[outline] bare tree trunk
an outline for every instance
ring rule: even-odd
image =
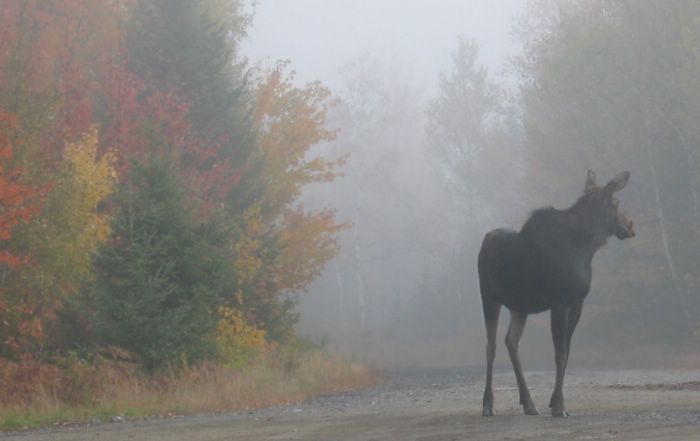
[[[681,143],[686,159],[694,172],[698,172],[696,160],[692,153],[690,146],[683,132],[667,113],[664,113],[657,109],[657,113],[659,117],[665,119],[676,135]],[[693,202],[694,214],[696,221],[700,223],[700,198],[696,189],[696,179],[692,179],[688,186],[690,191]]]
[[[364,286],[364,282],[362,272],[362,266],[358,257],[359,255],[359,247],[357,239],[355,242],[356,272],[356,289],[358,304],[360,312],[360,327],[361,331],[366,330],[367,324],[367,305]]]
[[[691,180],[689,187],[693,201],[694,207],[694,213],[696,221],[700,221],[700,199],[697,192],[696,188],[696,184],[695,180]],[[695,163],[695,159],[693,156],[685,138],[685,137],[680,130],[681,129],[675,128],[682,143],[686,157],[693,170],[696,171]]]
[[[355,287],[360,315],[360,330],[365,332],[367,323],[367,308],[362,271],[362,264],[360,244],[360,239],[358,236],[358,229],[353,227],[353,257],[355,273]],[[358,225],[360,216],[359,215],[359,205],[358,196],[356,193],[356,197],[354,209],[354,225]]]
[[[676,265],[670,247],[668,237],[668,225],[662,203],[662,196],[653,154],[653,141],[652,136],[654,132],[651,126],[652,115],[658,115],[662,110],[654,103],[650,93],[655,90],[655,79],[648,64],[643,61],[642,51],[644,47],[643,43],[649,34],[651,27],[647,25],[645,30],[644,18],[639,7],[640,3],[629,0],[623,4],[634,26],[632,34],[635,52],[637,72],[642,85],[642,95],[639,102],[642,110],[646,160],[649,171],[654,194],[656,210],[656,219],[658,223],[664,256],[671,276],[672,288],[678,300],[680,311],[685,323],[687,331],[691,334],[694,328],[692,318],[688,306],[685,287],[680,283]]]
[[[688,303],[686,297],[686,291],[681,285],[679,281],[676,265],[671,252],[668,239],[668,228],[665,213],[663,209],[661,192],[659,187],[656,168],[653,160],[652,141],[650,135],[650,125],[648,119],[645,121],[646,139],[646,155],[653,188],[656,208],[656,217],[659,227],[661,241],[665,258],[671,277],[673,290],[677,297],[682,314],[685,320],[688,331],[692,333],[693,327],[693,322],[688,307]]]
[[[338,306],[342,329],[345,333],[348,327],[348,325],[345,302],[345,292],[342,273],[338,264],[337,259],[334,265],[335,272],[338,297]]]

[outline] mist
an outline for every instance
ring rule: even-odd
[[[700,220],[698,142],[700,138],[689,117],[699,112],[691,97],[700,89],[692,72],[697,25],[682,18],[696,8],[687,2],[674,2],[662,11],[660,4],[551,1],[344,1],[302,0],[293,2],[260,1],[241,49],[251,67],[264,69],[279,59],[290,59],[299,84],[320,80],[338,101],[328,114],[327,127],[338,131],[335,140],[314,146],[312,156],[346,160],[339,179],[306,187],[302,202],[311,208],[332,207],[347,226],[339,235],[340,250],[306,291],[299,294],[297,332],[333,351],[378,366],[446,366],[482,363],[485,339],[475,259],[484,233],[500,226],[518,230],[533,209],[545,206],[568,208],[582,193],[588,168],[607,180],[623,169],[632,171],[630,185],[619,197],[638,225],[638,237],[624,245],[613,238],[594,258],[593,283],[575,339],[575,363],[593,364],[624,359],[648,359],[653,351],[637,350],[642,340],[654,347],[680,350],[697,345],[697,257]],[[522,345],[525,361],[547,367],[552,357],[548,312],[530,317]],[[502,314],[500,335],[504,335],[508,314]]]
[[[450,68],[450,50],[454,48],[458,35],[477,40],[484,49],[481,60],[496,75],[502,75],[505,60],[518,52],[518,41],[511,36],[512,22],[524,9],[527,0],[505,0],[497,2],[474,0],[467,2],[455,0],[442,0],[438,2],[386,0],[378,1],[363,0],[351,2],[340,0],[303,0],[291,2],[270,0],[257,3],[247,39],[242,42],[240,51],[254,63],[268,64],[279,59],[291,59],[301,81],[320,80],[332,88],[341,87],[343,83],[343,67],[351,60],[367,55],[381,60],[388,65],[400,66],[408,71],[420,86],[436,90],[438,72]]]

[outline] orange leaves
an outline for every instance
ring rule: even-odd
[[[39,205],[36,201],[32,201],[31,197],[36,195],[36,191],[32,188],[23,185],[18,181],[22,171],[17,168],[11,169],[9,164],[13,154],[11,140],[15,135],[17,128],[17,122],[14,116],[0,109],[0,241],[8,241],[12,236],[12,231],[18,224],[31,218],[39,210]],[[15,267],[22,263],[20,259],[12,253],[6,250],[0,250],[0,262],[11,267]]]
[[[336,234],[350,225],[346,224],[337,224],[333,210],[327,209],[312,213],[308,212],[301,206],[293,210],[286,210],[284,218],[284,228],[280,235],[279,241],[281,252],[279,261],[278,282],[281,289],[296,291],[304,289],[313,279],[319,275],[325,263],[335,256],[338,251],[338,246],[336,240]]]
[[[330,181],[339,175],[335,170],[343,161],[331,161],[321,158],[307,159],[308,153],[311,147],[317,143],[331,141],[335,138],[336,132],[325,128],[325,123],[328,110],[334,103],[330,96],[330,91],[317,82],[312,83],[301,89],[294,87],[292,83],[295,74],[284,72],[288,63],[280,63],[268,75],[257,91],[254,120],[259,132],[259,145],[265,157],[264,173],[266,177],[267,190],[265,198],[268,206],[277,207],[278,211],[300,196],[302,186],[311,182]]]
[[[277,260],[275,281],[280,290],[301,290],[320,272],[323,266],[336,252],[335,234],[345,226],[336,224],[333,210],[322,210],[314,213],[305,211],[302,206],[292,210],[291,205],[300,197],[303,186],[315,182],[330,181],[338,176],[337,167],[343,163],[344,159],[333,161],[320,157],[310,157],[310,150],[316,144],[335,140],[336,131],[325,128],[327,112],[335,102],[331,98],[330,91],[317,82],[312,83],[303,88],[293,87],[294,72],[286,73],[288,62],[280,62],[268,75],[257,91],[255,122],[259,131],[259,143],[265,159],[263,170],[266,184],[266,192],[262,199],[263,209],[268,221],[277,225],[278,235],[277,245],[281,251]]]
[[[345,226],[336,223],[333,211],[306,212],[303,207],[291,208],[301,195],[302,189],[307,184],[332,180],[340,174],[336,170],[345,160],[334,161],[311,155],[312,146],[322,142],[330,142],[335,138],[336,132],[325,127],[327,111],[335,102],[331,98],[330,92],[317,81],[299,89],[293,85],[294,72],[286,73],[288,63],[280,61],[257,90],[254,120],[257,127],[259,144],[264,156],[263,174],[266,187],[260,211],[265,223],[276,230],[279,253],[274,269],[275,285],[281,290],[301,290],[318,274],[323,266],[336,252],[335,234]]]
[[[312,149],[316,144],[333,141],[336,132],[325,127],[327,111],[334,103],[329,91],[318,82],[299,88],[293,85],[293,73],[286,73],[287,63],[279,63],[258,86],[253,117],[262,165],[258,179],[264,184],[264,192],[241,218],[235,245],[234,270],[239,287],[232,303],[254,318],[257,326],[266,330],[271,340],[289,338],[295,317],[291,309],[294,302],[287,294],[304,290],[337,251],[336,235],[340,230],[348,226],[336,223],[334,211],[327,209],[308,211],[298,203],[305,185],[332,180],[339,175],[337,169],[344,161],[315,156]]]
[[[124,6],[132,0],[4,0],[0,14],[0,105],[10,110],[18,117],[22,127],[21,142],[17,143],[19,161],[31,160],[36,165],[38,178],[32,181],[40,183],[40,177],[60,161],[63,141],[76,139],[88,130],[96,117],[93,110],[97,94],[102,91],[104,79],[113,62],[121,57],[122,35],[121,23],[127,11]]]

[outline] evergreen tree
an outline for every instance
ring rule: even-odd
[[[448,188],[464,201],[467,210],[474,221],[478,221],[477,208],[489,205],[502,214],[508,215],[515,198],[508,197],[504,200],[503,195],[515,195],[521,184],[516,164],[521,154],[519,139],[521,135],[519,125],[504,86],[493,81],[484,66],[478,62],[479,51],[476,42],[460,38],[456,49],[452,54],[452,65],[450,71],[440,73],[438,94],[428,105],[426,131],[430,149],[435,153]]]
[[[139,2],[132,15],[127,38],[131,70],[146,82],[147,86],[152,90],[175,92],[190,104],[188,116],[198,134],[225,141],[225,147],[220,153],[237,167],[243,166],[253,148],[255,140],[250,117],[251,98],[245,79],[245,66],[237,57],[237,42],[244,34],[247,21],[240,11],[239,1],[231,0],[226,2],[236,19],[223,17],[217,20],[212,17],[211,9],[216,5],[214,1],[164,0]]]
[[[96,328],[102,343],[122,347],[137,355],[147,369],[154,370],[184,357],[187,362],[210,354],[211,347],[207,338],[214,330],[216,323],[214,307],[231,286],[227,260],[218,245],[222,241],[218,229],[211,223],[199,224],[194,220],[193,209],[187,205],[184,189],[178,179],[174,161],[161,157],[152,157],[144,163],[133,163],[130,178],[118,196],[120,209],[113,219],[111,239],[100,251],[94,261],[97,278],[95,286]]]

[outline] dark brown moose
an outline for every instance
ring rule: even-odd
[[[568,209],[560,210],[549,207],[534,211],[519,232],[502,229],[493,230],[485,235],[478,259],[478,270],[487,337],[487,373],[482,415],[493,416],[492,373],[496,347],[496,335],[500,309],[503,304],[510,310],[510,323],[505,340],[518,384],[520,402],[526,415],[538,414],[527,387],[518,355],[518,346],[528,315],[551,310],[551,330],[554,347],[556,367],[556,381],[549,405],[553,417],[568,416],[563,400],[563,382],[572,336],[580,317],[583,302],[589,291],[591,282],[591,261],[596,252],[613,235],[622,240],[635,236],[632,222],[621,209],[614,195],[626,186],[630,173],[626,171],[619,174],[603,187],[596,186],[594,172],[588,171],[584,194]]]

